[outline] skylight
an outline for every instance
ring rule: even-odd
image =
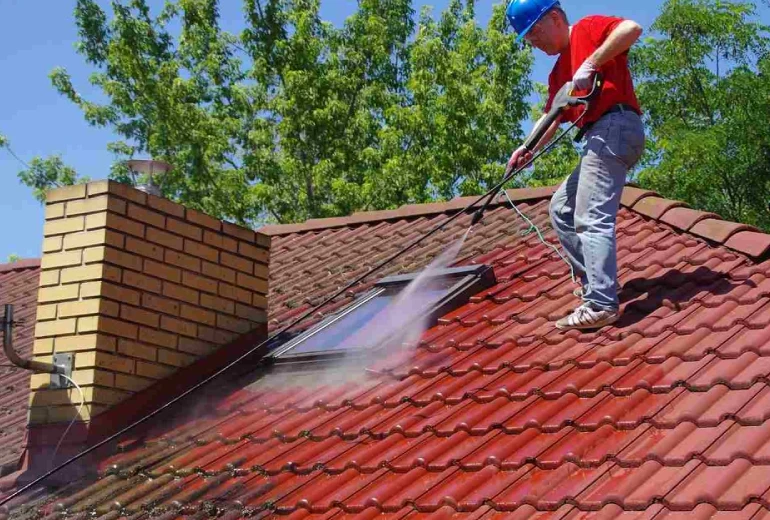
[[[421,273],[394,276],[382,279],[367,293],[346,307],[275,350],[271,355],[274,361],[302,361],[368,352],[389,345],[406,341],[407,331],[415,329],[414,323],[421,323],[426,326],[431,325],[441,316],[466,303],[470,297],[496,283],[492,267],[482,265],[438,270],[416,284],[412,283]]]

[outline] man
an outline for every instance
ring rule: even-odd
[[[572,81],[576,93],[587,93],[593,86],[595,74],[600,71],[605,81],[602,90],[579,125],[585,141],[584,152],[578,165],[553,196],[550,206],[550,214],[553,226],[570,262],[580,277],[582,288],[575,291],[576,296],[582,297],[583,303],[569,315],[555,323],[560,330],[599,328],[614,323],[619,317],[616,239],[615,233],[616,217],[627,173],[639,160],[643,152],[645,139],[639,104],[635,94],[627,60],[628,50],[641,35],[643,29],[635,22],[615,17],[591,16],[582,19],[570,27],[565,13],[557,0],[510,0],[505,14],[519,37],[547,54],[558,58],[549,78],[549,98],[545,112],[550,110],[554,95],[567,82]],[[562,121],[576,121],[583,108],[567,108],[535,147],[535,153],[552,139]],[[509,168],[519,168],[533,156],[522,146],[511,155]]]

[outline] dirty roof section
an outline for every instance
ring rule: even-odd
[[[30,373],[11,365],[2,350],[0,350],[0,477],[15,470],[23,450],[26,428]],[[22,260],[7,264],[0,264],[0,304],[13,303],[14,307],[15,320],[20,322],[15,326],[12,337],[15,350],[24,357],[30,357],[32,350],[36,312],[37,293],[39,284],[40,264],[38,259]],[[0,317],[5,313],[0,307]]]
[[[415,519],[618,518],[764,518],[770,507],[770,263],[763,260],[770,246],[770,237],[638,190],[627,189],[617,225],[623,318],[615,325],[593,333],[557,332],[552,323],[577,305],[567,267],[505,206],[494,208],[464,246],[457,264],[492,264],[499,283],[439,320],[412,352],[393,353],[373,363],[358,379],[339,384],[318,374],[242,373],[220,400],[196,407],[191,415],[156,422],[151,432],[126,439],[115,454],[98,466],[98,478],[26,500],[10,517],[180,518],[186,517],[326,519],[371,518]],[[274,236],[271,257],[271,316],[275,327],[448,216],[435,213],[366,221],[362,216],[271,230]],[[400,262],[396,270],[417,270],[465,230],[470,216],[464,216]],[[523,201],[520,208],[546,227],[548,202],[543,198]]]

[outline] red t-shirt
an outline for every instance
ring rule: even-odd
[[[560,55],[549,77],[549,97],[546,108],[546,112],[550,111],[553,98],[562,86],[573,78],[576,71],[595,51],[624,19],[618,17],[598,16],[585,17],[572,26],[569,49]],[[621,103],[634,107],[641,116],[642,111],[634,91],[633,83],[628,65],[628,50],[603,65],[600,69],[604,79],[604,84],[599,97],[594,99],[589,111],[578,126],[596,121],[612,106]],[[583,110],[583,107],[569,107],[562,112],[562,121],[575,122]]]

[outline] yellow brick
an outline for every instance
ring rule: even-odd
[[[266,309],[268,308],[268,300],[266,296],[259,294],[255,293],[253,296],[252,305],[259,308]]]
[[[138,392],[148,387],[156,381],[142,378],[134,376],[121,374],[116,374],[114,386],[116,388],[133,392]]]
[[[142,240],[131,237],[127,237],[125,247],[127,250],[140,255],[151,258],[158,261],[163,261],[164,254],[164,250],[161,246]]]
[[[33,346],[33,355],[49,354],[53,353],[54,338],[45,338],[43,339],[35,339]]]
[[[101,368],[118,372],[129,373],[134,373],[135,361],[131,359],[102,352],[88,351],[78,353],[75,357],[75,368]]]
[[[48,389],[51,385],[51,374],[47,373],[42,373],[40,374],[33,374],[30,378],[30,389],[33,390]]]
[[[167,316],[161,316],[161,328],[168,331],[187,336],[193,337],[197,337],[197,324],[187,321],[180,320]]]
[[[126,271],[123,273],[123,277],[122,279],[124,284],[146,291],[160,293],[161,289],[161,281],[157,279],[132,271]]]
[[[82,198],[85,198],[86,194],[86,184],[77,184],[75,185],[67,186],[54,189],[47,192],[46,197],[46,203],[50,204],[56,202]]]
[[[42,303],[62,301],[74,299],[78,298],[78,292],[79,286],[76,284],[72,284],[66,285],[44,288],[40,288],[38,295],[38,302]]]
[[[86,215],[86,229],[91,230],[108,227],[107,226],[108,213],[104,212],[99,213]]]
[[[211,309],[232,314],[234,313],[234,302],[203,293],[200,296],[200,305],[209,309]]]
[[[74,282],[96,280],[102,279],[120,283],[121,277],[121,270],[115,266],[103,264],[91,264],[91,265],[69,268],[62,270],[61,279],[63,283],[69,283]]]
[[[161,363],[178,367],[184,367],[195,361],[195,357],[178,352],[163,349],[158,351],[158,361]]]
[[[138,305],[140,300],[140,293],[136,291],[123,287],[118,286],[107,282],[86,282],[81,285],[81,290],[80,294],[82,298],[98,297],[101,296],[133,305]]]
[[[236,318],[218,313],[217,318],[217,327],[222,329],[241,334],[251,331],[255,328],[254,324],[246,320]]]
[[[49,305],[39,305],[37,309],[37,313],[36,317],[37,321],[56,319],[57,304],[51,304]]]
[[[98,316],[87,316],[78,318],[78,322],[77,329],[78,333],[98,332],[99,320]]]
[[[105,244],[115,247],[122,248],[124,244],[124,237],[119,233],[109,230],[103,228],[98,230],[91,231],[66,235],[64,238],[64,248],[68,250]]]
[[[224,221],[222,229],[225,234],[232,236],[241,240],[244,240],[250,243],[255,243],[255,231],[241,227]]]
[[[45,208],[45,219],[47,220],[60,218],[64,217],[65,203],[58,203],[54,204],[47,204]]]
[[[237,316],[248,320],[255,323],[267,323],[267,314],[265,310],[256,308],[249,306],[238,304],[236,304],[236,308],[235,312]]]
[[[238,286],[247,288],[258,293],[267,294],[268,288],[268,282],[265,280],[244,274],[239,272],[237,275],[237,284]]]
[[[115,182],[107,179],[102,180],[93,181],[86,184],[88,196],[91,197],[109,192],[109,187],[110,183]]]
[[[43,287],[54,285],[59,285],[60,270],[41,271],[39,285]]]
[[[203,241],[206,243],[219,249],[223,249],[237,254],[238,246],[238,242],[233,239],[217,233],[208,230],[204,230],[204,234]]]
[[[268,282],[269,279],[269,269],[267,265],[263,264],[255,263],[254,275],[259,278],[261,278]]]
[[[150,260],[146,260],[144,264],[144,273],[148,275],[178,283],[181,281],[181,270],[175,267],[174,267]]]
[[[219,295],[226,298],[239,301],[246,304],[250,304],[252,300],[252,294],[250,291],[224,283],[219,283]]]
[[[239,334],[223,330],[209,328],[202,325],[199,328],[198,338],[219,345],[227,344],[233,341]]]
[[[63,236],[55,236],[53,237],[46,237],[43,241],[42,249],[43,253],[50,253],[54,252],[61,251],[63,246]]]
[[[179,350],[199,357],[205,356],[213,352],[217,347],[207,342],[202,341],[185,337],[181,337],[179,340]]]
[[[75,333],[76,319],[59,319],[53,321],[37,322],[35,328],[35,338],[41,338],[51,336],[70,334]]]
[[[85,199],[67,202],[67,215],[70,216],[90,213],[103,212],[108,210],[125,215],[126,207],[126,202],[115,197],[109,197],[107,194]]]
[[[174,316],[179,315],[180,309],[180,303],[173,300],[145,293],[142,296],[142,307],[160,312],[165,314],[174,315]]]
[[[204,261],[202,264],[202,273],[206,275],[231,284],[235,283],[236,277],[236,273],[234,270]]]
[[[176,335],[157,330],[141,327],[139,333],[139,340],[151,344],[174,349],[177,343],[177,337]]]
[[[167,366],[166,366],[153,363],[137,362],[136,371],[137,375],[146,377],[158,380],[163,379],[174,372],[176,370]]]
[[[199,241],[202,241],[202,229],[200,228],[172,218],[168,218],[166,224],[166,229],[171,232]]]
[[[67,423],[73,420],[82,421],[88,421],[95,417],[109,408],[108,406],[104,406],[93,404],[89,401],[82,408],[78,406],[79,402],[79,397],[75,395],[75,402],[70,406],[53,406],[48,408],[47,423]]]
[[[114,374],[108,371],[93,369],[86,369],[84,370],[74,370],[71,377],[77,384],[82,386],[89,385],[113,386],[114,382]]]
[[[219,253],[216,249],[188,239],[185,239],[184,248],[186,253],[196,256],[215,263],[219,262]]]
[[[166,250],[165,255],[165,263],[186,269],[191,271],[200,272],[201,266],[201,260],[186,254],[171,250]]]
[[[83,231],[85,225],[83,216],[68,218],[50,221],[47,221],[44,225],[44,236],[48,236]]]
[[[109,192],[139,204],[145,205],[148,197],[145,193],[138,190],[129,185],[113,181],[110,181],[108,187]]]
[[[167,282],[163,282],[163,293],[165,296],[193,304],[197,304],[199,299],[199,292],[185,287]]]
[[[152,208],[167,214],[175,216],[180,218],[184,218],[185,210],[184,206],[175,203],[167,199],[148,194],[147,201],[147,205]]]
[[[102,314],[110,316],[117,316],[119,305],[115,302],[109,300],[99,299],[86,300],[59,304],[59,312],[61,317],[70,317],[83,316],[95,314]]]
[[[216,280],[204,277],[185,271],[182,280],[183,285],[204,291],[216,294],[218,284]]]
[[[137,307],[128,306],[124,304],[125,305],[121,305],[120,314],[121,319],[128,321],[145,325],[152,327],[159,327],[159,320],[160,316],[156,313],[147,311]]]
[[[266,249],[256,247],[247,243],[241,242],[239,245],[239,254],[243,255],[260,263],[265,264],[269,261],[269,251]]]
[[[252,274],[254,267],[254,263],[250,260],[233,255],[226,252],[222,252],[220,258],[221,264],[235,269],[245,273]]]
[[[182,303],[181,310],[181,316],[186,319],[199,323],[204,323],[213,326],[216,324],[216,315],[214,312],[188,305]]]
[[[36,407],[56,405],[64,405],[71,404],[71,392],[67,389],[50,389],[48,390],[39,390],[30,394],[29,403],[31,407]],[[79,394],[73,397],[80,403],[80,397]],[[84,389],[84,395],[86,392]]]
[[[134,204],[129,204],[127,213],[129,218],[149,224],[158,228],[164,228],[166,219],[164,215]]]
[[[188,208],[186,214],[186,220],[191,223],[209,228],[215,231],[220,231],[222,225],[221,221],[210,216],[202,212]]]
[[[154,228],[148,228],[146,232],[146,238],[147,240],[161,245],[167,247],[179,250],[183,250],[183,238]]]
[[[153,361],[157,360],[157,348],[139,343],[123,339],[118,340],[118,352],[123,355]]]
[[[119,320],[105,317],[99,317],[99,331],[101,332],[131,339],[136,339],[138,334],[138,328],[136,325]]]
[[[258,246],[269,249],[271,246],[271,237],[268,235],[257,232],[256,235],[256,242]]]
[[[115,338],[101,334],[81,334],[73,336],[64,336],[55,338],[54,347],[56,352],[73,352],[99,350],[107,352],[115,352],[117,342]]]
[[[49,407],[33,407],[28,410],[28,422],[30,425],[43,424],[48,423],[48,413]]]
[[[71,252],[53,253],[44,255],[41,261],[41,269],[47,269],[77,265],[80,265],[82,261],[82,251],[69,251]]]

